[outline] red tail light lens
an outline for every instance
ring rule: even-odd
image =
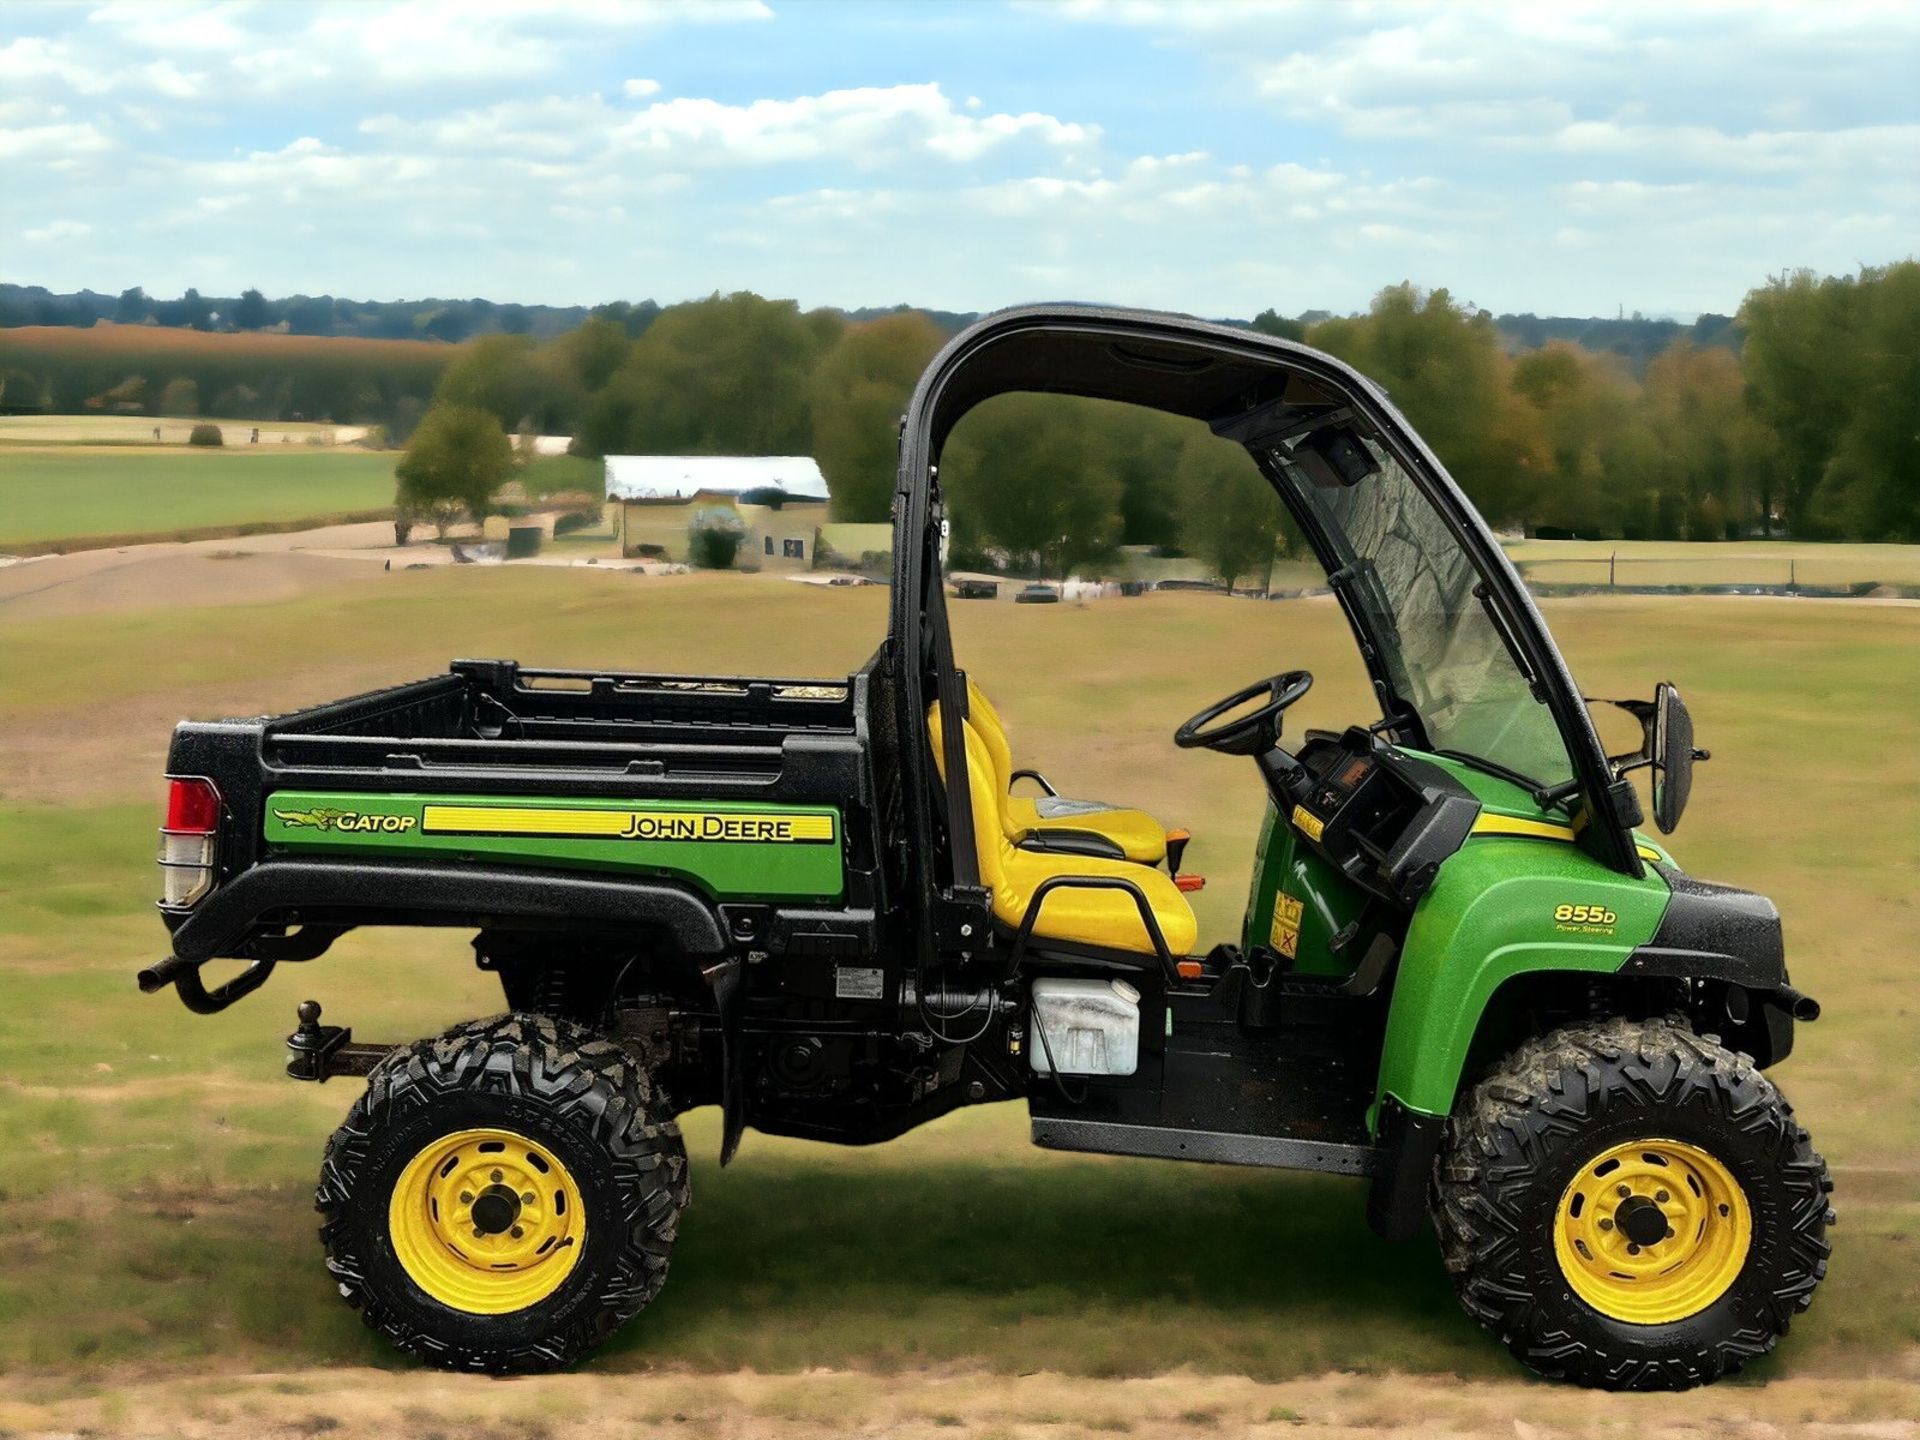
[[[217,830],[221,804],[220,795],[211,781],[202,777],[178,777],[170,780],[165,826],[166,831],[178,834],[210,834]]]

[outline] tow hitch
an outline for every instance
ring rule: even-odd
[[[318,1083],[339,1075],[365,1076],[396,1047],[392,1045],[353,1043],[350,1027],[319,1024],[322,1008],[318,1001],[305,1000],[297,1008],[298,1026],[285,1040],[289,1055],[286,1071],[290,1078]]]

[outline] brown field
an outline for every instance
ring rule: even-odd
[[[0,330],[0,355],[10,350],[60,356],[112,356],[137,363],[147,357],[174,359],[241,357],[269,364],[295,356],[323,357],[330,361],[358,364],[377,370],[384,361],[395,357],[444,366],[455,348],[440,341],[351,337],[303,336],[269,332],[214,333],[178,327],[127,325],[102,322],[91,327],[29,326]]]
[[[168,729],[176,718],[274,711],[435,671],[452,655],[512,655],[538,663],[832,675],[860,664],[884,630],[886,589],[823,589],[723,574],[652,578],[591,570],[465,567],[418,571],[212,545],[51,559],[0,570],[0,1126],[12,1140],[0,1185],[0,1433],[201,1436],[874,1436],[1519,1435],[1920,1435],[1920,1075],[1911,1058],[1920,997],[1911,957],[1920,869],[1920,605],[1813,601],[1624,597],[1550,603],[1548,617],[1590,694],[1644,694],[1663,676],[1682,684],[1710,749],[1675,849],[1692,871],[1766,891],[1785,912],[1796,981],[1827,1006],[1778,1077],[1834,1167],[1841,1218],[1830,1280],[1775,1355],[1735,1382],[1681,1397],[1608,1397],[1534,1383],[1457,1311],[1430,1239],[1390,1248],[1366,1232],[1357,1185],[1324,1177],[1047,1154],[1031,1149],[1018,1106],[980,1107],[866,1151],[749,1136],[736,1165],[718,1170],[713,1116],[687,1117],[695,1196],[663,1298],[577,1375],[499,1382],[420,1372],[379,1346],[330,1292],[307,1209],[319,1147],[351,1099],[350,1082],[300,1087],[278,1077],[293,1002],[310,994],[367,1040],[420,1035],[499,1004],[456,933],[364,932],[218,1018],[137,994],[129,977],[164,944],[151,910],[154,810]],[[1134,800],[1197,831],[1188,866],[1210,877],[1196,905],[1208,940],[1236,927],[1262,800],[1242,761],[1172,750],[1167,734],[1190,711],[1263,671],[1304,665],[1319,675],[1300,727],[1372,716],[1335,606],[1170,594],[1087,606],[955,606],[956,647],[1005,710],[1020,756],[1076,790]]]

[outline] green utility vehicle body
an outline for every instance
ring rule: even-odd
[[[504,660],[456,660],[448,673],[283,716],[181,724],[170,748],[163,915],[173,947],[139,982],[214,1015],[361,926],[448,926],[472,933],[476,964],[499,977],[510,1016],[411,1047],[357,1041],[309,1000],[288,1043],[295,1078],[373,1075],[331,1152],[320,1195],[335,1278],[395,1342],[441,1362],[502,1371],[565,1363],[652,1297],[687,1189],[674,1114],[718,1105],[726,1164],[748,1129],[846,1144],[873,1144],[968,1105],[1023,1100],[1042,1148],[1330,1172],[1366,1179],[1368,1221],[1386,1238],[1410,1238],[1432,1212],[1467,1307],[1539,1370],[1612,1385],[1697,1384],[1769,1345],[1824,1271],[1825,1170],[1764,1076],[1819,1008],[1789,982],[1779,913],[1761,896],[1691,878],[1646,834],[1633,772],[1648,771],[1659,830],[1677,825],[1700,752],[1676,689],[1621,703],[1642,729],[1637,750],[1610,756],[1539,611],[1479,515],[1381,391],[1342,363],[1301,345],[1176,316],[1039,306],[994,316],[956,337],[924,374],[902,423],[888,632],[868,663],[844,678],[778,678],[539,669]],[[1158,408],[1239,443],[1290,512],[1355,637],[1379,715],[1283,745],[1282,722],[1313,676],[1287,670],[1199,711],[1172,742],[1252,762],[1267,802],[1238,935],[1199,937],[1181,862],[1190,834],[1133,808],[1067,799],[1021,761],[999,712],[957,658],[947,618],[941,454],[955,423],[985,399],[1039,390]],[[596,1203],[648,1214],[624,1259],[594,1248]],[[1139,683],[1185,697],[1176,657],[1158,657]],[[568,1097],[592,1092],[599,1131],[574,1128]],[[1550,1075],[1559,1119],[1524,1097]],[[579,1172],[579,1188],[541,1200],[550,1178]],[[209,985],[202,967],[228,959],[245,968]],[[1765,1127],[1701,1116],[1765,1114]]]

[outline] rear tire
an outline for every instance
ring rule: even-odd
[[[1713,1381],[1772,1349],[1828,1269],[1831,1178],[1784,1098],[1752,1062],[1677,1022],[1611,1020],[1568,1027],[1523,1046],[1460,1102],[1436,1167],[1432,1203],[1443,1254],[1464,1310],[1542,1376],[1613,1390],[1678,1390]]]
[[[497,1374],[550,1370],[570,1364],[642,1309],[660,1290],[689,1188],[686,1155],[679,1131],[645,1071],[620,1047],[568,1022],[532,1015],[511,1015],[467,1023],[396,1052],[375,1068],[362,1095],[328,1145],[317,1196],[327,1263],[346,1301],[395,1346],[434,1365]]]

